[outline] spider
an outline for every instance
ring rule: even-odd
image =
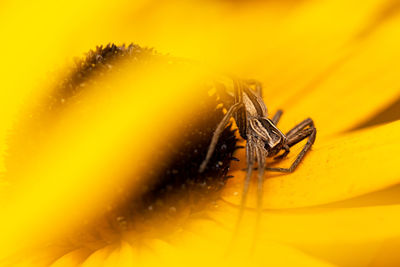
[[[259,81],[253,80],[245,80],[233,79],[234,94],[232,95],[226,91],[223,85],[219,84],[217,88],[222,103],[227,108],[227,112],[215,130],[205,158],[199,168],[200,173],[204,171],[215,149],[220,135],[229,122],[231,117],[233,117],[237,125],[241,137],[247,141],[246,146],[246,158],[247,164],[245,180],[242,196],[241,205],[241,210],[244,207],[249,186],[255,163],[257,163],[258,176],[257,195],[257,206],[260,211],[262,205],[263,183],[265,170],[278,172],[289,173],[293,172],[302,160],[313,144],[316,137],[316,130],[312,119],[308,118],[297,125],[284,135],[276,126],[282,115],[282,110],[278,110],[272,119],[267,118],[268,115],[266,106],[262,98],[262,87]],[[292,164],[289,168],[265,168],[266,157],[275,157],[274,160],[280,160],[287,156],[291,147],[305,139],[308,138],[307,142]],[[280,155],[278,155],[283,149],[285,151]]]

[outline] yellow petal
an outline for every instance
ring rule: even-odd
[[[392,36],[397,36],[398,21],[394,20],[369,33],[374,37],[360,45],[344,46],[366,27],[376,8],[381,6],[381,1],[364,1],[361,6],[358,1],[305,2],[285,18],[271,6],[255,4],[245,11],[235,12],[221,5],[205,4],[194,4],[191,12],[184,12],[166,4],[150,15],[146,12],[148,26],[138,19],[127,26],[127,30],[117,30],[115,26],[129,22],[130,14],[119,17],[120,12],[133,5],[119,6],[114,13],[109,11],[109,6],[96,1],[83,4],[76,1],[65,7],[62,18],[48,0],[37,5],[25,6],[19,16],[32,19],[28,25],[17,17],[5,16],[2,24],[8,37],[16,43],[12,53],[6,53],[3,73],[7,74],[3,85],[11,89],[2,93],[2,104],[8,105],[6,119],[0,131],[5,132],[6,125],[11,123],[20,96],[25,97],[35,81],[51,66],[62,60],[65,55],[78,54],[89,47],[112,40],[142,41],[178,55],[200,59],[243,75],[261,79],[271,91],[265,93],[267,103],[272,109],[284,108],[286,112],[281,124],[282,129],[286,130],[308,115],[315,119],[319,133],[316,146],[293,175],[270,175],[265,185],[265,207],[279,209],[317,205],[346,199],[390,186],[398,183],[399,172],[393,167],[399,147],[395,132],[399,132],[399,123],[328,139],[320,137],[350,129],[380,110],[397,97],[398,41]],[[388,258],[381,248],[381,255],[373,260],[372,252],[379,251],[377,241],[370,246],[367,241],[397,236],[396,221],[388,222],[388,215],[399,213],[396,207],[392,210],[342,210],[311,214],[276,214],[264,216],[257,254],[254,261],[245,261],[242,253],[226,261],[219,256],[226,246],[232,229],[214,231],[208,222],[186,230],[174,245],[157,243],[157,253],[164,250],[165,262],[178,264],[193,262],[193,258],[197,259],[196,264],[204,266],[212,261],[217,265],[229,263],[234,266],[264,263],[273,266],[325,266],[329,265],[294,249],[269,241],[288,243],[312,254],[342,265],[356,264],[363,265],[372,262],[377,265],[393,263],[397,257]],[[126,244],[116,249],[112,245],[91,255],[85,264],[97,267],[105,262],[111,266],[135,262],[148,263],[151,253],[138,258],[136,248]],[[238,177],[243,173],[238,172],[225,192],[225,201],[238,203],[235,191],[242,192]],[[337,257],[337,247],[352,250],[351,241],[363,248],[349,256]],[[72,264],[79,261],[80,252],[73,252],[60,259],[56,264]],[[225,207],[231,224],[235,222],[237,206],[232,209]],[[32,43],[33,53],[21,54],[15,53],[26,48],[26,43]],[[368,231],[381,222],[381,215],[385,216],[380,231]],[[12,93],[10,99],[9,91],[23,87],[24,92]],[[22,204],[15,214],[30,210]],[[19,232],[20,219],[16,218],[16,226],[11,230]],[[294,148],[289,159],[281,164],[288,164],[296,153]],[[218,241],[214,244],[204,241],[205,237]],[[9,43],[3,43],[3,51],[9,51]],[[396,242],[395,240],[386,246],[391,250]],[[189,26],[180,27],[182,18]],[[219,11],[210,16],[217,5]],[[251,228],[253,224],[246,222],[245,226]],[[25,79],[15,84],[22,75]],[[20,62],[24,62],[24,68],[20,68]],[[39,228],[32,225],[34,232]],[[51,230],[44,233],[51,236]],[[168,15],[160,17],[163,12]]]
[[[388,206],[375,206],[359,208],[343,208],[339,209],[331,208],[300,209],[298,210],[277,212],[267,211],[263,213],[260,225],[256,232],[257,246],[261,246],[271,241],[290,245],[320,259],[339,265],[369,266],[372,261],[384,262],[383,258],[389,257],[388,263],[399,258],[392,254],[395,244],[400,243],[400,228],[398,227],[400,219],[400,205],[390,205]],[[237,219],[237,209],[221,202],[221,207],[212,211],[208,214],[215,221],[206,223],[207,227],[205,231],[201,228],[191,227],[200,234],[207,236],[217,235],[223,228],[232,229]],[[255,230],[254,225],[256,217],[254,210],[245,214],[245,221],[241,226],[247,235],[246,241],[250,243]],[[388,250],[384,250],[385,246]]]
[[[89,252],[88,250],[83,248],[84,249],[78,249],[68,253],[63,256],[55,261],[55,262],[51,264],[51,267],[64,267],[77,266],[82,262],[89,256]]]
[[[312,149],[294,173],[286,174],[267,172],[266,179],[264,183],[264,208],[271,209],[293,208],[325,204],[350,198],[388,187],[400,182],[400,169],[396,167],[398,162],[397,156],[400,152],[400,145],[398,135],[400,131],[400,121],[392,123],[382,126],[351,133],[323,142],[318,139]],[[223,193],[223,197],[226,201],[238,204],[241,196],[242,186],[242,181],[244,174],[243,170],[238,170],[231,174],[236,177],[230,180]],[[288,159],[278,164],[280,166],[290,166],[302,145],[299,144],[297,148],[292,151]],[[248,193],[253,198],[248,201],[255,201],[255,191]],[[254,202],[248,205],[254,206]]]
[[[298,250],[284,245],[271,242],[264,242],[253,255],[249,256],[249,251],[244,248],[238,250],[230,254],[226,254],[226,247],[214,239],[206,227],[202,228],[202,221],[197,224],[191,225],[190,228],[181,233],[177,240],[167,243],[157,240],[153,240],[146,244],[152,249],[154,254],[149,256],[158,257],[167,266],[172,265],[183,266],[187,265],[194,266],[285,266],[334,266],[324,261],[313,258]],[[154,266],[152,265],[147,265],[148,258],[142,258],[142,262],[143,266]],[[201,227],[199,230],[196,225]],[[218,227],[219,231],[222,228]],[[208,229],[213,231],[214,229]]]
[[[395,101],[400,98],[398,71],[400,67],[400,53],[398,49],[400,42],[400,38],[395,38],[399,33],[400,18],[389,23],[366,42],[356,46],[352,56],[334,70],[324,77],[320,77],[320,82],[291,95],[291,99],[285,100],[281,107],[286,111],[282,120],[282,128],[287,130],[305,117],[313,117],[319,132],[319,136],[327,135],[350,129],[358,125],[382,110]],[[274,100],[273,94],[270,101],[275,105]],[[282,102],[277,98],[276,103]]]
[[[82,266],[87,267],[103,266],[105,262],[105,261],[112,252],[116,249],[116,245],[110,245],[96,251],[89,256],[82,264]]]
[[[151,163],[151,158],[161,145],[171,144],[172,140],[179,137],[179,129],[174,128],[172,119],[179,114],[181,119],[185,118],[188,113],[180,111],[193,108],[198,99],[196,89],[188,90],[194,84],[209,79],[198,76],[200,72],[185,65],[175,69],[168,63],[163,67],[158,68],[147,62],[146,66],[139,70],[136,74],[117,81],[111,81],[113,90],[94,90],[93,95],[88,88],[88,95],[81,98],[83,102],[95,108],[84,116],[79,115],[82,110],[71,108],[59,122],[55,130],[49,134],[45,144],[41,143],[40,150],[21,170],[21,177],[7,177],[13,186],[8,198],[2,198],[2,215],[6,218],[0,221],[0,230],[3,242],[0,249],[0,257],[19,249],[23,246],[36,245],[44,240],[53,238],[71,230],[74,224],[82,225],[82,223],[106,211],[110,206],[108,200],[117,198],[130,188],[134,191],[135,182],[143,181],[143,175],[135,174],[136,170],[148,171],[143,166]],[[168,101],[164,101],[172,95],[177,96]],[[43,230],[47,235],[42,235]],[[148,154],[148,160],[144,160]]]

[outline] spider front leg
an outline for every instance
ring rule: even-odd
[[[214,131],[212,139],[207,152],[206,157],[202,163],[201,164],[199,169],[199,173],[205,172],[204,171],[213,153],[218,142],[219,137],[225,128],[228,123],[229,123],[230,119],[235,112],[241,107],[242,107],[242,103],[236,103],[230,107],[225,115],[221,121],[218,125],[215,131]]]
[[[240,117],[240,120],[236,119],[237,124],[240,131],[240,125],[246,125],[246,114],[243,108],[243,112],[237,112],[244,106],[243,101],[243,91],[240,83],[238,80],[234,80],[234,99],[232,100],[235,104],[231,105],[227,112],[217,127],[213,134],[213,136],[207,152],[206,157],[199,167],[199,173],[204,172],[218,142],[218,140],[224,129],[228,124],[232,116],[236,113],[237,117]]]
[[[316,136],[316,129],[312,120],[312,119],[308,118],[302,122],[297,125],[291,130],[286,134],[287,140],[287,146],[290,147],[298,143],[306,138],[308,138],[307,142],[301,151],[297,156],[296,159],[289,168],[265,168],[269,171],[281,172],[286,173],[290,173],[294,171],[309,150],[312,146],[315,140]]]
[[[271,120],[276,126],[279,121],[283,113],[283,112],[282,110],[278,110],[275,114]]]
[[[279,109],[275,114],[271,120],[275,126],[276,125],[277,125],[283,113],[283,111]],[[288,145],[286,145],[282,148],[286,151],[284,153],[274,158],[274,160],[280,160],[286,157],[290,150]]]

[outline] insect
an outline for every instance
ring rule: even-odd
[[[284,135],[276,126],[283,112],[279,109],[272,119],[269,120],[266,106],[262,98],[262,86],[257,80],[245,80],[233,79],[234,95],[229,94],[221,85],[218,92],[223,103],[227,110],[226,114],[220,122],[215,130],[205,158],[199,169],[200,173],[204,171],[213,153],[221,133],[233,116],[236,123],[241,137],[247,141],[246,146],[246,155],[247,167],[241,203],[241,210],[244,207],[249,186],[255,163],[257,163],[258,176],[257,193],[257,206],[260,211],[262,204],[263,186],[264,174],[265,170],[279,172],[290,173],[294,171],[314,143],[316,136],[316,129],[312,119],[308,118],[297,125]],[[282,160],[290,151],[290,147],[307,138],[307,142],[292,164],[289,168],[266,168],[266,157],[275,157],[276,160]],[[282,154],[278,155],[281,151],[285,151]]]

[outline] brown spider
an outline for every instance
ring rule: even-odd
[[[312,119],[308,118],[297,125],[284,135],[276,126],[282,114],[282,110],[278,110],[271,120],[267,118],[268,115],[266,106],[262,98],[262,88],[260,83],[255,80],[243,80],[234,79],[234,95],[229,94],[222,85],[217,86],[217,90],[224,106],[227,107],[227,112],[215,130],[205,158],[199,168],[199,172],[203,172],[206,168],[209,161],[213,153],[219,137],[222,132],[229,122],[231,117],[233,117],[237,125],[241,137],[247,141],[246,148],[246,155],[247,165],[246,174],[241,203],[241,210],[244,207],[255,162],[257,162],[258,168],[258,195],[257,206],[260,211],[262,204],[262,194],[264,175],[265,170],[288,173],[293,172],[301,161],[314,142],[316,137],[316,130]],[[283,159],[290,152],[290,148],[306,138],[308,138],[307,142],[295,160],[289,168],[265,168],[266,157],[273,157],[277,160]],[[285,150],[282,154],[278,156],[277,155],[281,150]]]

